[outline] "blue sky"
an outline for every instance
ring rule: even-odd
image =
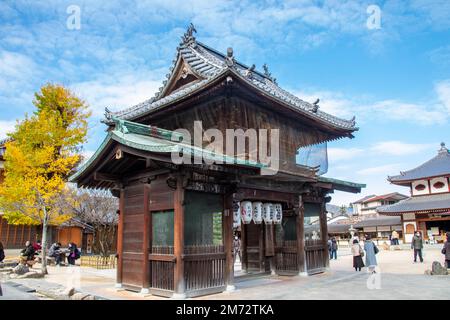
[[[231,45],[238,60],[261,69],[263,63],[267,63],[280,85],[308,101],[313,101],[319,96],[322,109],[340,117],[351,118],[354,114],[360,129],[353,139],[345,139],[329,144],[329,176],[368,184],[367,188],[357,195],[335,192],[332,203],[345,204],[370,193],[380,194],[395,191],[409,193],[406,189],[389,185],[385,177],[417,166],[435,155],[441,141],[450,142],[450,0],[374,1],[215,1],[72,1],[0,1],[0,139],[13,128],[15,121],[34,108],[31,103],[35,91],[45,82],[57,82],[68,86],[89,103],[94,115],[90,123],[89,142],[85,147],[86,154],[91,154],[105,136],[104,127],[100,122],[105,107],[118,110],[140,102],[154,95],[168,70],[181,37],[190,21],[196,25],[198,40],[224,52]],[[381,9],[381,29],[367,29],[368,6],[375,4]],[[67,28],[67,8],[71,5],[79,5],[81,28],[73,31]]]

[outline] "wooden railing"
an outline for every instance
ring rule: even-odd
[[[275,249],[276,254],[275,259],[275,263],[276,271],[280,273],[297,273],[299,270],[298,262],[297,247],[297,241],[284,241],[283,246],[277,247]]]
[[[185,246],[183,258],[185,263],[184,266],[184,270],[186,287],[186,291],[193,291],[221,287],[225,286],[225,281],[224,277],[225,271],[225,254],[223,245],[200,245],[196,246]]]
[[[80,257],[80,265],[84,267],[92,267],[98,269],[113,269],[117,267],[117,259],[115,255],[112,255],[105,257],[97,255],[84,255]]]
[[[326,258],[325,254],[327,254],[326,249],[327,249],[322,240],[305,240],[305,256],[307,269],[308,273],[312,273],[319,272],[323,271],[326,267]]]
[[[173,255],[174,251],[173,246],[154,246],[151,248],[151,252],[149,256],[150,264],[150,287],[156,289],[172,291],[174,290],[174,274],[175,260]]]

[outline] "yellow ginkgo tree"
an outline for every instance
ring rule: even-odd
[[[49,225],[58,225],[71,217],[64,211],[65,206],[60,204],[64,202],[66,191],[66,182],[68,177],[81,160],[81,145],[85,142],[88,124],[87,120],[90,115],[88,108],[84,101],[75,96],[71,91],[61,85],[47,84],[36,93],[33,103],[37,109],[33,114],[18,122],[13,133],[9,134],[10,141],[6,143],[5,162],[5,180],[0,186],[0,206],[8,222],[15,224],[37,224],[42,225],[42,256],[46,257],[47,239],[47,232]],[[42,271],[47,274],[46,259],[42,259]]]

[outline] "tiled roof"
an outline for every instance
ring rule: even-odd
[[[111,140],[138,150],[159,153],[178,153],[182,152],[197,157],[212,161],[220,161],[221,163],[234,164],[258,168],[267,167],[264,164],[254,161],[217,153],[193,145],[189,145],[181,142],[174,141],[173,138],[182,138],[182,136],[178,133],[153,126],[146,125],[115,118],[112,119],[115,121],[115,129],[108,132],[109,133],[95,153],[89,160],[78,169],[76,173],[69,177],[69,182],[76,182],[79,177],[91,166],[102,153]]]
[[[430,212],[448,209],[450,212],[450,193],[442,193],[444,194],[439,194],[420,196],[412,197],[401,201],[395,204],[386,206],[381,206],[377,208],[377,212],[381,214],[400,214],[406,212]]]
[[[372,198],[376,196],[374,193],[373,195],[369,195],[362,198],[352,203],[355,203],[353,204],[362,203],[366,200]]]
[[[134,120],[141,116],[148,114],[178,100],[188,96],[229,72],[233,73],[241,79],[263,93],[269,95],[273,98],[306,115],[336,128],[354,131],[358,129],[355,125],[355,119],[345,120],[331,115],[320,110],[318,103],[312,103],[306,102],[278,86],[275,80],[268,71],[267,66],[264,66],[264,73],[256,71],[254,65],[250,67],[234,60],[232,49],[225,55],[199,42],[194,38],[193,33],[196,30],[191,26],[177,49],[177,54],[166,80],[164,81],[162,86],[156,96],[141,103],[124,110],[110,113],[107,109],[107,119],[110,115],[127,120]],[[189,67],[201,80],[194,81],[166,95],[171,79],[182,58],[189,66]]]
[[[375,226],[383,226],[400,225],[401,223],[401,217],[399,216],[395,216],[391,217],[381,216],[382,217],[371,218],[362,220],[354,225],[355,228],[359,228]]]
[[[391,193],[383,195],[378,196],[374,195],[373,197],[366,197],[363,201],[362,199],[361,203],[375,202],[374,201],[389,199],[398,200],[402,200],[408,198],[408,196],[401,194],[397,192],[393,192],[395,193]]]
[[[431,159],[418,167],[408,171],[403,172],[402,171],[400,175],[388,177],[388,180],[393,183],[398,183],[421,179],[422,178],[434,177],[439,176],[450,175],[450,154],[444,143],[441,143],[441,148],[436,156]]]

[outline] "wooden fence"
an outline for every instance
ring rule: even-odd
[[[117,267],[117,259],[115,255],[112,255],[105,257],[97,255],[88,255],[84,256],[81,256],[81,266],[90,267],[98,269],[113,269]]]

